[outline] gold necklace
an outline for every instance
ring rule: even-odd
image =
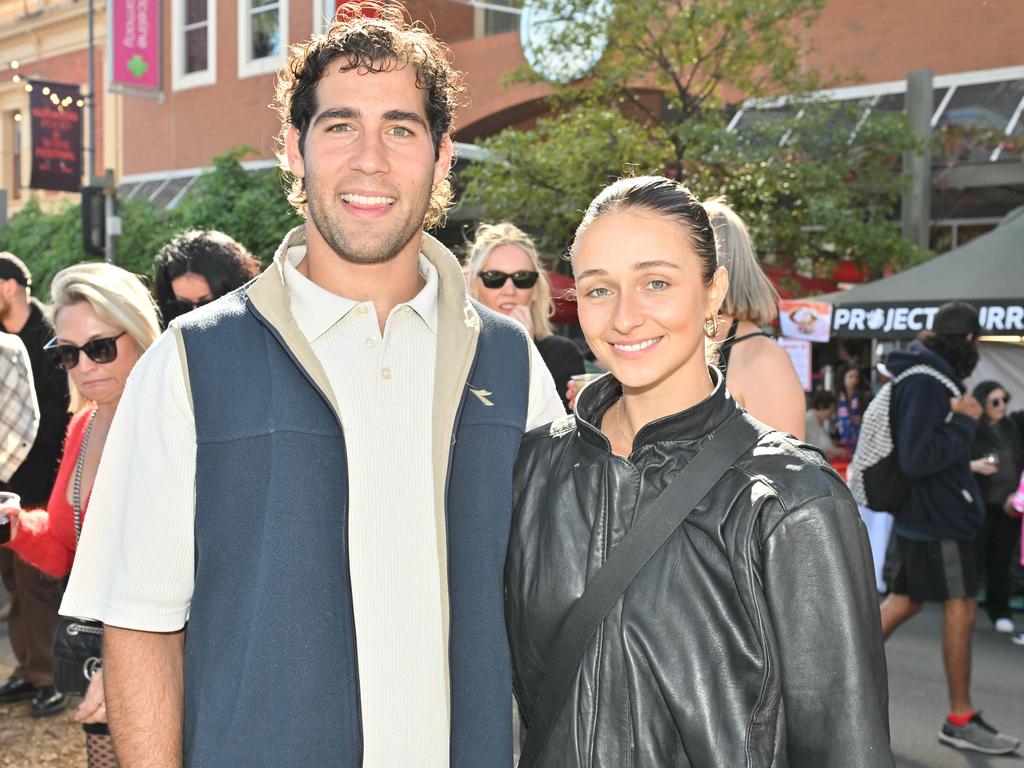
[[[616,410],[616,425],[621,435],[629,446],[631,447],[633,442],[627,435],[622,423],[621,413],[624,409],[624,403],[621,397],[617,404],[619,406]]]

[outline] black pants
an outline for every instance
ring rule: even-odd
[[[1009,600],[1011,561],[1014,545],[1020,534],[1020,520],[1012,518],[998,505],[986,505],[986,522],[983,537],[982,549],[979,553],[979,564],[986,577],[986,593],[985,608],[992,621],[1010,617]]]

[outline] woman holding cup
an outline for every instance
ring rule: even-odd
[[[87,263],[65,268],[54,277],[51,288],[56,337],[45,346],[56,366],[67,371],[72,385],[71,418],[56,482],[45,511],[5,507],[12,519],[10,547],[24,560],[55,578],[65,578],[71,571],[80,531],[86,517],[89,497],[96,476],[107,435],[130,372],[139,358],[160,333],[156,307],[146,287],[136,276],[116,266],[103,263]],[[116,765],[107,727],[101,668],[93,675],[87,693],[74,715],[85,727],[89,765]]]
[[[552,311],[550,284],[541,265],[535,246],[528,235],[511,223],[505,222],[493,225],[481,224],[470,247],[467,272],[469,294],[490,309],[519,321],[529,332],[553,378],[558,393],[566,406],[570,379],[586,372],[580,349],[570,339],[553,333],[549,318]]]

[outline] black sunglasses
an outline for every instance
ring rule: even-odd
[[[58,344],[57,338],[52,339],[42,348],[48,352],[54,365],[58,368],[65,370],[71,370],[79,364],[79,353],[84,352],[95,364],[106,364],[114,361],[117,357],[117,340],[128,332],[123,332],[114,337],[94,339],[79,347],[67,344]]]
[[[183,299],[176,299],[168,301],[165,306],[167,315],[164,319],[165,323],[181,315],[214,301],[214,297],[203,299],[196,301],[191,301]]]
[[[1004,404],[1008,404],[1010,399],[1008,395],[1001,398],[998,397],[988,400],[988,404],[993,407],[997,407]]]
[[[492,289],[501,288],[510,277],[515,287],[519,289],[528,289],[533,287],[536,283],[539,277],[538,271],[521,270],[511,274],[495,270],[484,270],[478,274],[485,287]]]

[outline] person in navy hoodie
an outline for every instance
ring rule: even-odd
[[[891,407],[894,439],[900,466],[910,481],[909,492],[896,517],[895,527],[898,561],[889,596],[881,606],[882,629],[886,639],[899,625],[919,612],[924,602],[944,603],[943,656],[950,698],[950,711],[939,733],[939,740],[953,747],[990,754],[1012,753],[1021,745],[1018,738],[999,732],[981,718],[970,700],[971,640],[977,608],[977,567],[975,541],[986,519],[981,494],[970,468],[968,455],[983,408],[965,388],[961,380],[970,375],[978,361],[977,340],[981,329],[977,309],[963,302],[950,302],[939,308],[930,331],[923,332],[907,349],[891,353],[885,365],[895,378],[913,366],[926,365],[932,371],[910,376],[895,388]],[[962,394],[954,398],[942,376]]]

